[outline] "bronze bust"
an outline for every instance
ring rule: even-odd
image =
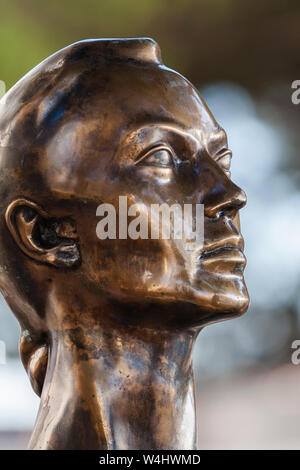
[[[198,333],[207,324],[239,316],[247,309],[249,301],[243,277],[245,262],[238,212],[246,203],[245,193],[230,180],[230,155],[224,130],[218,125],[197,91],[184,77],[162,64],[158,45],[151,38],[90,40],[78,42],[52,55],[21,79],[0,101],[0,289],[21,326],[20,354],[35,392],[41,396],[41,404],[29,447],[33,449],[194,449],[196,445],[194,389],[191,354]],[[101,239],[96,235],[98,205],[104,203],[116,206],[119,196],[126,196],[131,203],[142,204],[146,208],[155,203],[204,204],[204,244],[190,250],[184,240],[129,238]]]

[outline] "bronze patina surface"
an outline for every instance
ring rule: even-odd
[[[243,277],[245,262],[238,212],[246,203],[245,193],[230,180],[230,155],[224,130],[218,125],[196,89],[182,76],[162,64],[158,45],[150,38],[82,41],[63,49],[40,64],[15,85],[0,101],[0,289],[21,326],[20,354],[34,389],[41,398],[40,408],[30,444],[30,449],[193,449],[196,445],[194,388],[191,355],[198,332],[207,324],[238,316],[246,310],[249,300]],[[126,196],[131,203],[143,203],[146,208],[155,203],[204,204],[205,224],[204,246],[190,248],[186,240],[162,239],[98,239],[96,232],[98,206],[105,202],[118,206],[118,196]]]

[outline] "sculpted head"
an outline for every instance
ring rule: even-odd
[[[217,123],[196,89],[182,76],[162,64],[158,45],[150,39],[130,39],[126,40],[93,40],[76,43],[48,58],[17,83],[0,102],[0,288],[26,334],[33,340],[36,333],[40,338],[50,330],[58,329],[71,324],[78,311],[89,310],[92,321],[85,312],[84,322],[97,321],[97,317],[109,316],[120,324],[160,328],[191,328],[239,315],[248,307],[248,296],[243,277],[245,262],[238,212],[246,202],[245,193],[230,180],[230,153],[225,132]],[[126,196],[129,204],[137,204],[147,210],[151,204],[204,204],[204,246],[195,244],[191,250],[185,240],[163,239],[99,239],[95,231],[100,218],[96,216],[97,207],[104,203],[114,205],[118,214],[119,196]]]

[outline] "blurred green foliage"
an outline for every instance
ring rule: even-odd
[[[295,79],[295,72],[299,64],[298,44],[299,38],[300,7],[299,0],[212,0],[53,0],[0,0],[0,79],[5,81],[8,88],[35,65],[55,51],[73,42],[86,38],[150,36],[157,40],[161,46],[165,63],[179,70],[198,85],[215,80],[233,80],[249,87],[259,87],[276,80]]]

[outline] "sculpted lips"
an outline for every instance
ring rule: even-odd
[[[205,247],[205,249],[201,253],[198,260],[201,264],[207,266],[209,265],[215,269],[216,265],[220,265],[226,264],[226,268],[231,268],[236,272],[243,271],[246,265],[246,259],[243,253],[243,241],[242,237],[232,237],[231,239],[223,240]]]

